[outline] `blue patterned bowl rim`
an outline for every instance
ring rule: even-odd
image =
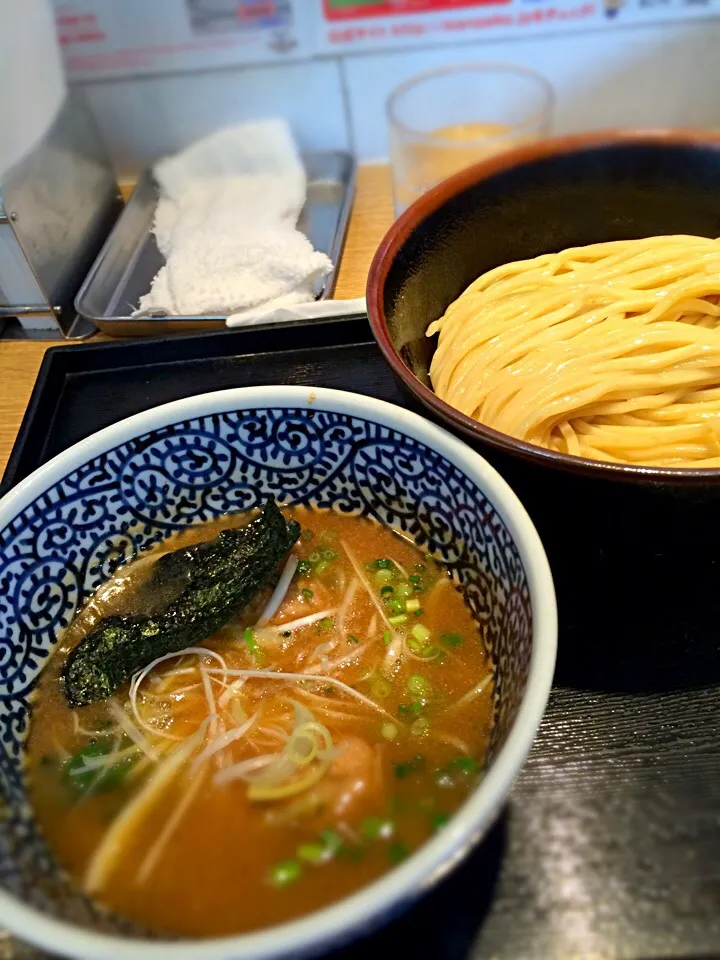
[[[200,395],[158,406],[109,426],[67,449],[31,474],[0,500],[0,531],[41,494],[77,467],[136,437],[185,420],[251,408],[309,408],[357,417],[391,428],[430,447],[461,470],[482,491],[504,521],[516,545],[527,576],[533,615],[532,653],[526,690],[513,727],[482,781],[446,827],[397,868],[351,896],[316,913],[256,933],[202,940],[140,940],[93,932],[42,913],[0,890],[0,926],[49,952],[86,960],[138,960],[264,960],[308,956],[367,932],[444,877],[480,839],[497,816],[530,749],[547,704],[555,666],[557,642],[557,615],[553,580],[542,543],[526,511],[508,484],[481,456],[444,429],[399,406],[350,392],[299,386],[241,387]]]

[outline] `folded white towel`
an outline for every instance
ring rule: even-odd
[[[280,120],[269,120],[223,129],[158,163],[154,171],[160,192],[153,230],[166,262],[154,279],[150,292],[142,297],[137,315],[232,315],[277,302],[282,306],[314,300],[333,265],[327,256],[314,250],[306,237],[295,228],[306,194],[305,173],[287,124]]]
[[[268,323],[314,320],[367,313],[366,297],[345,300],[326,300],[298,303],[280,298],[265,306],[228,316],[227,327],[249,326]]]

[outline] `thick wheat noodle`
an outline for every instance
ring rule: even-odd
[[[667,236],[590,245],[500,266],[480,276],[428,329],[428,335],[440,334],[429,372],[437,395],[465,414],[505,434],[556,451],[609,462],[681,467],[720,467],[720,240],[691,236]]]

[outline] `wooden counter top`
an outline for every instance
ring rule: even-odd
[[[350,221],[346,243],[338,272],[335,295],[339,299],[350,299],[364,295],[367,273],[374,252],[393,219],[389,172],[387,166],[368,166],[359,168],[356,198]],[[48,348],[60,344],[58,340],[6,341],[0,340],[0,477],[4,470],[31,393],[44,353]],[[72,343],[66,347],[72,349]]]

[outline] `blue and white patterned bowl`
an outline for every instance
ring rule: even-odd
[[[301,957],[360,935],[409,903],[448,871],[481,837],[496,816],[531,745],[547,701],[555,663],[557,626],[553,584],[543,548],[527,514],[505,482],[481,457],[451,435],[402,408],[351,393],[296,387],[256,387],[217,392],[167,404],[123,421],[70,448],[31,475],[0,501],[0,786],[8,808],[0,826],[0,925],[50,952],[76,958],[138,958],[145,960],[215,960]],[[420,546],[439,551],[464,589],[467,600],[489,641],[496,665],[495,723],[488,774],[447,827],[398,868],[351,897],[303,919],[251,935],[199,941],[151,940],[101,912],[68,886],[37,832],[25,793],[22,766],[23,742],[28,722],[28,695],[58,636],[83,600],[124,561],[152,542],[188,525],[259,505],[270,494],[283,504],[305,504],[374,517],[407,531]]]

